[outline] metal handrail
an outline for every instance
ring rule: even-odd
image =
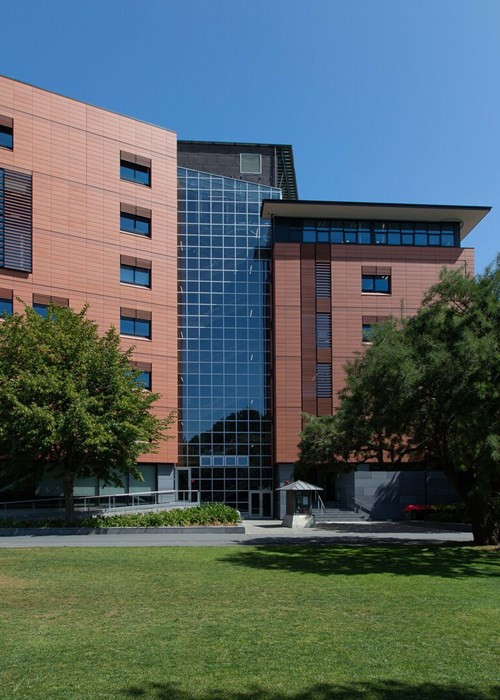
[[[315,506],[313,506],[317,509],[319,509],[324,512],[326,509],[326,508],[322,499],[318,492],[317,494]]]
[[[365,511],[366,513],[370,514],[372,510],[369,506],[358,499],[350,495],[346,497],[348,501],[347,506],[349,508],[357,513],[360,509]],[[351,506],[352,503],[352,508]]]
[[[146,505],[158,505],[171,502],[189,502],[200,504],[200,492],[195,490],[163,490],[159,491],[132,492],[89,496],[74,496],[75,509],[89,511],[91,506],[105,508],[107,503],[107,509],[125,507],[137,508]],[[55,504],[56,509],[63,508],[65,502],[63,497],[47,498],[0,502],[0,507],[4,512],[11,508],[17,508],[21,506],[35,510],[39,507],[48,507],[49,502]],[[166,500],[160,500],[160,496],[174,495],[174,499]],[[123,499],[129,499],[131,503],[123,504]],[[105,501],[104,507],[97,502],[103,500]],[[153,497],[152,502],[143,503]]]

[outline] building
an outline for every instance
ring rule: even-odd
[[[49,301],[78,309],[89,302],[89,313],[103,329],[112,324],[120,328],[124,346],[135,345],[134,360],[146,385],[161,393],[160,415],[176,408],[179,421],[172,438],[156,454],[141,457],[144,484],[126,480],[121,491],[158,490],[200,491],[202,500],[222,500],[257,518],[279,513],[274,489],[292,476],[303,412],[323,415],[331,412],[343,381],[343,364],[369,340],[370,326],[390,315],[415,312],[426,289],[436,280],[443,265],[473,269],[473,250],[461,247],[461,241],[487,212],[488,208],[298,201],[292,149],[289,145],[178,141],[172,132],[0,76],[0,307],[6,310],[23,310],[17,296],[42,314]],[[78,494],[116,493],[116,489],[90,481],[78,483]],[[331,497],[358,491],[355,472],[350,482],[327,485]],[[57,493],[58,484],[41,484],[38,493]],[[372,491],[382,476],[370,475]]]

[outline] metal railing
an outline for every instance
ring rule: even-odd
[[[324,503],[321,497],[318,492],[315,500],[313,504],[313,509],[318,510],[319,510],[323,513],[324,513],[326,508],[325,507]]]
[[[364,503],[357,498],[349,495],[347,497],[347,507],[352,510],[356,513],[363,511],[368,514],[371,514],[372,510],[372,507]]]
[[[193,490],[184,491],[180,490],[163,490],[160,491],[135,492],[88,496],[74,496],[74,502],[75,510],[86,512],[97,510],[108,510],[120,508],[135,508],[171,505],[176,505],[188,503],[200,504],[200,492]],[[64,497],[47,498],[0,502],[0,508],[4,513],[9,510],[63,510],[65,505]]]

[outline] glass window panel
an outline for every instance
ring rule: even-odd
[[[120,282],[125,283],[134,284],[134,267],[126,265],[120,265]]]
[[[400,245],[401,243],[401,234],[399,233],[391,233],[391,231],[388,235],[388,241],[389,245]]]
[[[370,244],[371,242],[371,235],[369,231],[360,231],[358,234],[358,240],[360,244]]]
[[[120,333],[127,335],[134,335],[134,319],[129,318],[125,317],[121,317],[120,322]]]
[[[441,245],[443,246],[450,247],[455,245],[454,237],[453,234],[446,234],[444,232],[441,236]]]
[[[345,241],[345,243],[357,243],[357,232],[355,231],[350,230],[346,230],[344,235]]]
[[[375,286],[374,281],[374,277],[372,276],[363,275],[362,278],[362,291],[365,292],[370,292],[374,291]]]
[[[429,245],[434,246],[439,246],[441,243],[441,238],[440,234],[430,233],[428,237]]]
[[[331,231],[330,236],[330,242],[333,243],[342,244],[343,242],[343,232],[341,231]]]
[[[0,146],[9,149],[13,149],[13,130],[11,127],[0,125]]]
[[[378,244],[387,244],[387,234],[384,232],[379,231],[375,231],[375,243]]]
[[[0,315],[5,314],[12,314],[13,312],[13,304],[12,300],[6,299],[0,299]]]
[[[151,390],[151,371],[142,371],[140,375],[137,378],[137,382],[142,385],[145,389],[150,390]]]
[[[43,304],[35,303],[37,304],[33,304],[33,308],[35,312],[39,314],[41,317],[46,318],[47,316],[47,305]]]
[[[306,242],[312,243],[316,242],[316,231],[314,230],[308,229],[304,229],[303,234],[303,241]]]
[[[403,245],[413,245],[414,243],[414,238],[413,233],[403,233],[402,236],[402,241]]]
[[[375,278],[375,291],[378,292],[388,293],[390,284],[389,281],[390,280],[389,276],[383,276],[377,275]]]
[[[420,246],[427,246],[428,243],[427,238],[427,234],[421,233],[415,233],[415,245]]]
[[[150,286],[150,270],[141,268],[135,268],[135,284],[148,287]]]
[[[371,342],[372,329],[372,325],[370,324],[362,324],[362,342],[367,343],[367,342]]]

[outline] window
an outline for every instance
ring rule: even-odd
[[[144,370],[141,373],[137,378],[137,382],[142,385],[145,390],[151,391],[151,371]]]
[[[260,154],[256,154],[240,153],[240,174],[253,174],[260,175],[262,172],[262,158]]]
[[[62,307],[69,307],[69,299],[41,294],[33,294],[33,310],[45,319],[47,316],[47,311],[49,304]]]
[[[152,384],[152,367],[151,363],[142,362],[136,361],[132,361],[131,364],[132,367],[140,372],[136,380],[138,385],[147,390],[151,392]]]
[[[365,343],[370,343],[371,341],[372,329],[372,324],[370,323],[364,323],[363,321],[362,326],[362,342]]]
[[[120,317],[120,334],[125,335],[133,336],[151,339],[151,312],[136,310],[122,307]]]
[[[5,314],[9,315],[13,313],[13,294],[11,290],[0,289],[0,317]]]
[[[386,267],[362,266],[362,293],[374,293],[391,294],[391,269]]]
[[[0,115],[0,147],[6,148],[12,150],[13,148],[13,122],[12,118],[7,117]]]
[[[34,303],[33,306],[34,311],[40,315],[42,317],[46,319],[47,315],[48,304]]]
[[[127,256],[121,256],[120,267],[120,283],[130,284],[138,286],[149,287],[151,286],[151,262],[147,260],[144,260]]]
[[[129,181],[148,186],[151,186],[151,160],[146,158],[129,153],[121,152],[120,155],[120,179]]]
[[[316,392],[317,398],[332,398],[332,367],[330,363],[319,363],[315,366],[317,367],[316,376]]]
[[[331,348],[331,313],[320,313],[322,312],[316,314],[316,346],[319,348]]]
[[[348,245],[409,246],[428,246],[455,247],[460,247],[459,224],[454,222],[416,222],[339,220],[334,219],[324,220],[317,219],[311,220],[282,217],[276,217],[273,223],[273,227],[275,240],[281,242],[288,241],[292,242],[344,244]]]
[[[120,231],[130,233],[147,237],[151,237],[151,211],[147,209],[130,205],[121,204],[120,211]]]
[[[329,262],[316,262],[315,275],[316,297],[321,298],[327,298],[331,296],[331,271]]]
[[[391,317],[387,316],[362,316],[362,343],[372,343],[372,337],[373,327],[377,324],[386,321]]]

